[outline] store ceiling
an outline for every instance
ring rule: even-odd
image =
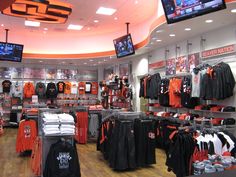
[[[4,42],[4,28],[10,28],[9,38],[9,42],[22,43],[25,45],[25,52],[40,53],[59,53],[73,54],[95,52],[100,51],[108,51],[104,49],[108,46],[109,49],[114,50],[112,39],[126,33],[125,22],[129,21],[132,25],[130,27],[130,32],[137,35],[132,35],[134,43],[142,42],[147,36],[141,36],[137,37],[140,31],[135,31],[135,29],[141,29],[134,27],[144,26],[146,31],[148,29],[147,35],[149,34],[149,30],[153,30],[150,34],[150,40],[147,46],[136,51],[137,56],[158,48],[177,43],[212,30],[236,23],[236,13],[231,13],[231,9],[236,9],[236,3],[227,4],[227,9],[217,12],[181,22],[172,25],[168,25],[165,23],[154,28],[154,30],[150,27],[152,23],[145,23],[148,22],[153,22],[157,17],[157,0],[148,0],[150,1],[141,0],[137,1],[133,0],[119,0],[115,1],[107,0],[59,0],[72,4],[72,13],[69,17],[68,21],[64,24],[57,25],[53,24],[41,24],[40,28],[24,27],[24,19],[0,15],[0,40]],[[43,64],[75,65],[82,66],[80,65],[92,66],[105,65],[118,62],[117,61],[116,57],[105,56],[107,57],[91,58],[84,60],[67,59],[63,61],[59,59],[27,59],[23,61],[24,63]],[[101,6],[111,7],[118,10],[111,16],[97,15],[95,12]],[[68,24],[79,24],[84,26],[82,30],[76,31],[67,30]],[[204,22],[208,19],[212,19],[213,23],[207,24]],[[93,42],[88,43],[87,38],[93,39]],[[185,31],[185,28],[191,28],[191,31]],[[171,38],[170,36],[173,32],[176,36]],[[105,48],[102,48],[103,43],[107,45]],[[94,20],[99,20],[99,22],[95,24]],[[157,39],[161,39],[162,41],[158,43]],[[157,34],[156,31],[163,31]],[[88,51],[87,46],[91,46]]]
[[[153,17],[157,10],[157,0],[80,0],[56,0],[71,4],[72,12],[65,24],[51,24],[41,23],[40,27],[27,27],[24,25],[25,19],[16,17],[8,16],[1,14],[0,17],[0,40],[5,41],[4,29],[6,28],[10,29],[9,36],[9,42],[24,44],[24,53],[51,54],[72,54],[85,53],[102,52],[108,50],[113,50],[113,39],[125,34],[126,34],[126,22],[130,22],[130,32],[134,31],[134,27],[143,23]],[[104,7],[116,9],[116,11],[113,15],[109,16],[96,14],[97,9],[102,6]],[[71,24],[84,26],[80,31],[72,30],[68,30],[67,28]],[[98,23],[93,21],[98,20]],[[136,40],[140,41],[142,40],[138,39]]]

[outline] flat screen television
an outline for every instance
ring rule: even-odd
[[[209,13],[223,9],[227,8],[224,0],[162,0],[162,4],[164,9],[167,22],[169,24],[177,22],[191,18]]]
[[[0,60],[5,61],[21,62],[22,59],[23,49],[24,46],[20,44],[16,44],[10,43],[0,42]]]
[[[128,34],[126,35],[113,40],[113,42],[114,44],[117,57],[118,58],[124,57],[130,55],[135,54],[135,50],[133,44],[131,34]]]

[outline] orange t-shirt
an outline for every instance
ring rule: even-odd
[[[176,78],[172,78],[171,80],[170,78],[169,89],[169,104],[173,107],[177,107],[175,108],[182,107],[181,102],[181,98],[180,93],[181,95],[181,89],[182,79]]]
[[[64,94],[71,94],[71,90],[72,84],[69,82],[65,82],[65,87]]]

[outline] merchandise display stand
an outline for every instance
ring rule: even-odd
[[[41,137],[42,143],[42,150],[41,169],[41,177],[43,177],[43,175],[44,167],[49,150],[52,144],[56,143],[56,142],[61,139],[68,141],[70,141],[72,145],[74,142],[74,135],[70,134],[65,135],[67,134],[59,135],[61,134],[49,135],[45,135],[42,130],[42,124],[43,126],[42,119],[43,113],[62,113],[62,110],[60,109],[53,109],[43,108],[39,110],[40,116],[38,123],[38,128],[39,134],[38,132],[40,139]]]

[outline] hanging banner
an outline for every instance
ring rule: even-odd
[[[175,63],[176,59],[174,58],[170,59],[167,59],[166,62],[166,75],[172,75],[176,73],[176,67]]]
[[[149,69],[159,69],[165,67],[166,64],[164,60],[159,61],[154,63],[149,64]]]
[[[196,53],[188,55],[188,71],[192,72],[193,69],[200,64],[200,54],[199,53]]]
[[[187,56],[182,56],[177,58],[176,59],[176,74],[182,73],[186,73],[188,70],[188,69],[187,65],[188,67],[187,62]]]
[[[203,59],[216,56],[227,54],[234,53],[235,51],[235,44],[231,45],[230,45],[222,47],[209,50],[203,51],[202,53],[202,57]]]

